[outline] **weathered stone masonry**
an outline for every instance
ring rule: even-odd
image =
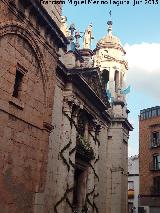
[[[80,212],[105,213],[127,213],[127,145],[129,134],[132,128],[127,118],[128,111],[126,107],[125,95],[120,92],[124,89],[123,80],[127,68],[126,63],[122,60],[124,53],[118,38],[112,35],[110,25],[108,31],[108,35],[97,44],[97,48],[93,51],[89,49],[87,40],[83,49],[78,49],[78,34],[74,35],[75,25],[71,25],[71,34],[68,38],[73,41],[76,36],[76,46],[75,50],[66,51],[68,41],[60,30],[60,21],[61,7],[43,7],[38,0],[1,0],[0,5],[0,169],[0,210],[4,213],[33,213],[63,213]],[[106,93],[108,84],[113,100],[109,103]],[[91,24],[85,32],[91,32]]]
[[[2,213],[11,212],[33,212],[36,194],[43,191],[46,177],[46,171],[49,133],[52,128],[51,121],[51,117],[55,84],[55,73],[58,57],[57,53],[59,47],[65,48],[67,41],[57,26],[44,9],[39,3],[39,1],[10,1],[0,1],[0,169],[0,209]],[[18,97],[14,97],[15,83],[18,74],[22,77],[21,84],[18,92]]]
[[[98,70],[94,69],[87,69],[68,70],[60,63],[57,72],[57,77],[55,93],[55,98],[53,110],[53,117],[52,124],[54,128],[51,133],[50,138],[49,147],[47,174],[45,193],[39,194],[39,204],[37,207],[37,212],[51,212],[62,213],[76,212],[75,209],[80,210],[84,206],[75,207],[74,202],[75,194],[74,189],[75,185],[75,174],[77,169],[84,171],[82,179],[83,187],[79,186],[79,192],[82,196],[78,198],[80,203],[81,203],[92,212],[106,212],[106,191],[107,187],[106,174],[106,169],[101,169],[106,167],[107,137],[107,132],[109,121],[109,114],[103,115],[100,113],[106,109],[106,108],[102,101],[96,97],[94,92],[89,88],[87,83],[84,81],[90,72],[90,81]],[[85,125],[85,133],[84,137],[87,141],[85,142],[90,148],[88,150],[93,150],[94,158],[92,159],[90,151],[84,155],[83,155],[81,143],[77,147],[77,136],[81,134],[79,128],[79,115],[83,115],[84,113],[86,119],[89,118],[89,125]],[[85,186],[85,177],[88,177],[87,184]],[[83,88],[81,84],[84,86],[86,93],[82,92]],[[87,95],[88,92],[92,94]],[[95,83],[99,82],[98,79]],[[70,77],[67,77],[68,73]]]

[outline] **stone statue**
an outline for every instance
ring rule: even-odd
[[[93,39],[92,34],[92,24],[90,24],[86,30],[85,30],[83,42],[83,48],[86,49],[90,49],[91,45],[91,40]]]
[[[69,37],[69,31],[67,25],[67,17],[65,16],[61,16],[61,27],[60,28],[63,33],[66,37]]]

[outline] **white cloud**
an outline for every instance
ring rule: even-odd
[[[132,45],[126,44],[125,47],[124,47],[127,53],[126,57],[129,64],[129,70],[127,74],[127,81],[136,91],[143,92],[156,98],[160,100],[160,44],[152,43],[143,43],[139,44],[136,44]]]

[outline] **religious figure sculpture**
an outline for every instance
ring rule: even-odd
[[[90,49],[91,45],[91,40],[93,39],[92,34],[92,24],[90,24],[86,30],[85,30],[83,42],[83,48],[86,49]]]
[[[69,31],[67,25],[67,17],[65,16],[61,16],[61,30],[67,38],[68,36],[69,38]]]

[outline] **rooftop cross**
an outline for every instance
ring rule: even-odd
[[[110,19],[111,21],[111,10],[109,11]]]
[[[110,19],[107,23],[108,25],[108,34],[111,35],[112,35],[112,27],[111,14],[111,10],[109,11]]]

